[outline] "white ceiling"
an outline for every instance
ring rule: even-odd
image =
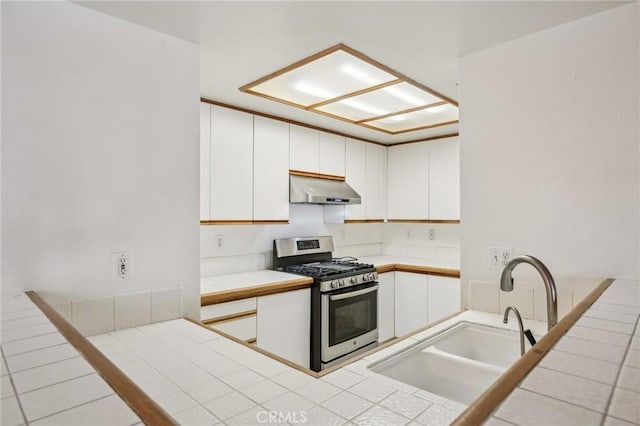
[[[122,19],[199,45],[201,50],[201,93],[202,97],[331,129],[370,140],[391,143],[456,132],[457,125],[397,135],[389,135],[240,92],[239,87],[312,54],[339,43],[343,43],[429,87],[454,99],[458,100],[458,66],[459,58],[520,37],[628,3],[616,1],[495,1],[444,2],[426,1],[292,1],[280,2],[208,1],[202,2],[180,1],[80,1],[82,5]]]

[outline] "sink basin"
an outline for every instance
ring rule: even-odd
[[[512,331],[475,323],[461,322],[439,334],[408,348],[397,354],[373,364],[369,368],[374,372],[468,405],[474,400],[501,375],[504,371],[520,357],[519,334]],[[527,342],[526,350],[530,347]]]

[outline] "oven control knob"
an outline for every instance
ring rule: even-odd
[[[339,282],[340,282],[340,287],[344,287],[345,286],[345,282],[342,278]]]
[[[356,277],[351,277],[350,282],[353,284],[357,284],[358,280],[358,278]]]
[[[336,288],[338,287],[338,282],[336,281],[331,281],[330,286],[330,287],[335,289]]]

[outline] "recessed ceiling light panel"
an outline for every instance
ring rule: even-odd
[[[458,105],[452,100],[402,75],[366,56],[342,44],[340,44],[293,64],[240,88],[244,92],[263,97],[329,116],[358,125],[393,134],[452,124],[458,121]]]

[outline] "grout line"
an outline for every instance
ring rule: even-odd
[[[82,403],[78,405],[61,410],[35,419],[31,420],[31,422],[36,422],[56,415],[69,411],[74,410],[85,405],[116,395],[117,396],[118,395],[114,392],[113,392],[108,395],[89,401]]]
[[[25,412],[20,399],[12,377],[11,372],[6,362],[6,358],[3,350],[0,344],[0,354],[2,357],[5,368],[6,366],[7,373],[13,392],[25,425],[29,424],[27,420]]]
[[[517,389],[528,392],[556,401],[560,402],[585,410],[595,413],[599,414],[602,416],[606,416],[606,412],[601,412],[594,409],[585,407],[577,404],[573,402],[567,401],[563,399],[545,394],[532,390],[524,388],[518,387]]]
[[[605,410],[605,417],[608,413],[613,399],[613,396],[616,390],[619,387],[618,384],[624,363],[629,353],[631,344],[632,338],[631,338],[626,348],[625,353],[620,364],[616,377],[612,391],[608,399]],[[631,336],[633,336],[638,329],[640,320],[640,317],[636,322],[634,329]]]

